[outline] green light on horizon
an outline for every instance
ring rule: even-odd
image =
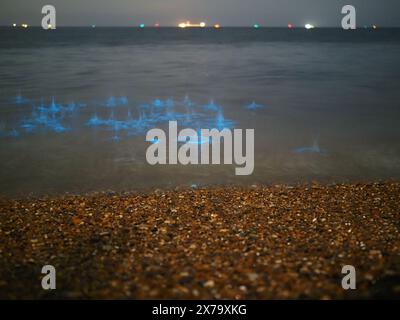
[[[258,24],[254,24],[253,28],[254,27],[256,29],[260,28],[260,25]]]
[[[139,25],[140,28],[144,28],[145,27],[145,23],[144,25],[143,23]]]

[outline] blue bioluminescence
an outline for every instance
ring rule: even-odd
[[[320,148],[318,141],[318,137],[317,139],[315,139],[312,146],[295,148],[293,151],[296,153],[302,154],[309,153],[325,154],[327,153],[326,150]]]
[[[184,99],[182,104],[186,107],[191,109],[191,108],[195,106],[195,103],[192,101],[191,100],[187,94],[184,98]]]
[[[89,126],[99,126],[105,124],[104,121],[105,120],[102,120],[98,117],[96,113],[89,119],[89,120],[86,124]]]
[[[20,127],[26,131],[28,133],[32,133],[37,127],[36,125],[32,123],[26,122],[27,123],[22,123]]]
[[[104,101],[94,105],[95,109],[92,115],[84,124],[88,127],[101,127],[105,130],[114,132],[113,140],[120,140],[119,132],[125,131],[126,136],[140,135],[150,128],[172,121],[177,121],[182,125],[194,128],[215,128],[220,130],[233,127],[234,121],[224,118],[222,107],[218,105],[212,100],[207,104],[202,106],[192,101],[189,96],[185,96],[183,100],[177,101],[172,98],[168,98],[163,100],[157,98],[146,104],[142,104],[137,107],[137,113],[130,107],[128,98],[124,96],[120,97],[111,96]],[[19,104],[26,102],[32,103],[33,107],[32,114],[20,120],[18,125],[21,133],[31,134],[39,130],[49,130],[58,133],[67,131],[67,121],[74,119],[74,123],[76,123],[78,113],[81,107],[87,106],[85,104],[72,101],[64,104],[58,102],[55,97],[52,97],[49,103],[45,103],[45,98],[38,104],[23,97],[19,94],[14,101]],[[102,111],[98,109],[109,108],[110,113],[108,117],[101,117]],[[207,143],[204,141],[198,141],[199,144]],[[114,108],[118,106],[122,108]]]
[[[147,140],[145,141],[152,143],[153,144],[157,144],[161,141],[157,138],[152,138],[154,139]]]
[[[57,133],[61,133],[66,131],[67,130],[62,124],[57,121],[51,121],[48,123],[48,127],[52,130]]]
[[[119,106],[127,106],[129,102],[128,98],[124,96],[122,97],[118,97],[110,96],[106,101],[104,105],[107,107],[112,108]]]
[[[65,108],[65,111],[69,113],[74,113],[78,107],[78,105],[73,102],[69,103]]]
[[[145,110],[139,110],[139,118],[135,120],[130,121],[129,124],[129,128],[130,130],[129,135],[137,135],[143,133],[148,126],[150,121],[148,120],[146,115]]]
[[[230,120],[225,119],[223,113],[221,109],[218,112],[215,122],[215,128],[222,130],[226,128],[228,129],[233,128],[234,124],[234,122]]]
[[[159,99],[155,99],[154,101],[153,99],[152,105],[158,108],[161,108],[165,107],[165,103],[161,100]]]
[[[253,102],[245,107],[247,110],[256,111],[256,110],[263,109],[264,107],[263,105],[257,104],[253,101]]]
[[[119,101],[119,105],[124,106],[128,105],[129,101],[127,97],[123,96],[125,97],[120,97],[118,103]]]
[[[132,119],[132,113],[130,108],[129,108],[127,113],[127,117],[128,121],[131,121]]]
[[[203,105],[202,108],[206,111],[214,111],[216,112],[220,110],[220,106],[216,104],[215,104],[213,100],[211,100],[207,105]]]
[[[26,119],[22,120],[20,127],[25,130],[26,133],[32,133],[36,129],[41,128],[48,129],[54,132],[58,133],[65,132],[66,128],[61,124],[60,120],[64,117],[63,113],[65,108],[62,105],[55,102],[55,98],[53,98],[49,106],[47,106],[42,103],[37,107],[33,109],[31,118]]]
[[[8,132],[6,134],[7,137],[11,137],[16,138],[20,136],[19,132],[15,129],[13,129]]]
[[[48,111],[54,114],[60,112],[62,109],[62,105],[58,105],[55,101],[55,98],[53,97],[50,105],[48,110],[50,110]]]
[[[175,105],[175,103],[173,99],[170,98],[165,101],[165,106],[168,108],[173,108]]]
[[[21,93],[19,93],[19,95],[18,93],[14,99],[13,98],[14,103],[19,105],[22,104],[26,104],[30,102],[30,100],[25,98],[21,95]]]
[[[193,137],[180,137],[178,138],[178,142],[182,143],[191,144],[201,145],[206,144],[212,144],[212,140],[211,137],[203,137],[201,134],[201,130],[197,130],[197,135]]]
[[[106,102],[105,105],[107,107],[112,108],[117,106],[117,103],[115,97],[109,97]]]

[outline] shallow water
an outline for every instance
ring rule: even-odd
[[[51,31],[32,28],[27,30],[0,28],[0,193],[15,195],[102,190],[130,190],[144,188],[222,184],[289,183],[316,180],[327,182],[396,179],[400,178],[400,127],[397,123],[400,119],[400,30],[391,29],[346,31],[331,29],[300,30],[228,28],[224,29],[180,30],[172,28],[151,29],[121,28],[61,28]],[[235,176],[234,166],[225,165],[201,166],[151,166],[147,164],[145,134],[151,127],[164,127],[169,120],[177,120],[180,126],[196,129],[216,127],[255,128],[255,169],[253,175],[245,177]]]

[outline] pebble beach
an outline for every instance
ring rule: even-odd
[[[20,199],[0,198],[0,299],[261,299],[349,299],[400,298],[400,182],[325,185],[315,184],[290,186],[286,185],[237,187],[181,188],[148,192],[133,192],[119,193],[109,192],[80,195],[65,195]],[[57,289],[45,291],[41,287],[41,267],[52,264],[57,270]],[[341,285],[343,265],[353,265],[357,272],[357,290],[344,290]]]

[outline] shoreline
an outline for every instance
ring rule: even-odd
[[[385,179],[365,179],[367,180],[351,179],[332,181],[325,179],[320,180],[315,179],[304,181],[274,181],[270,183],[255,182],[253,183],[229,183],[191,184],[174,184],[169,186],[165,185],[157,187],[155,186],[146,186],[131,188],[119,188],[115,189],[111,188],[89,189],[62,191],[47,192],[43,191],[37,192],[23,192],[15,193],[0,192],[0,201],[31,201],[49,199],[55,200],[68,197],[85,197],[108,196],[124,196],[141,195],[143,196],[163,192],[177,192],[201,190],[215,190],[219,189],[236,190],[240,190],[244,192],[256,189],[275,188],[291,189],[296,188],[309,188],[313,186],[325,187],[327,188],[337,186],[358,186],[400,184],[400,178],[387,178]]]
[[[178,188],[171,190],[90,193],[83,195],[69,194],[20,199],[0,197],[0,299],[100,298],[135,299],[305,299],[400,298],[400,182],[380,182],[376,183],[316,184],[261,186]],[[57,289],[52,291],[41,290],[41,267],[47,264],[54,265],[57,271]],[[357,272],[357,290],[343,290],[341,286],[341,270],[344,265],[354,265]]]

